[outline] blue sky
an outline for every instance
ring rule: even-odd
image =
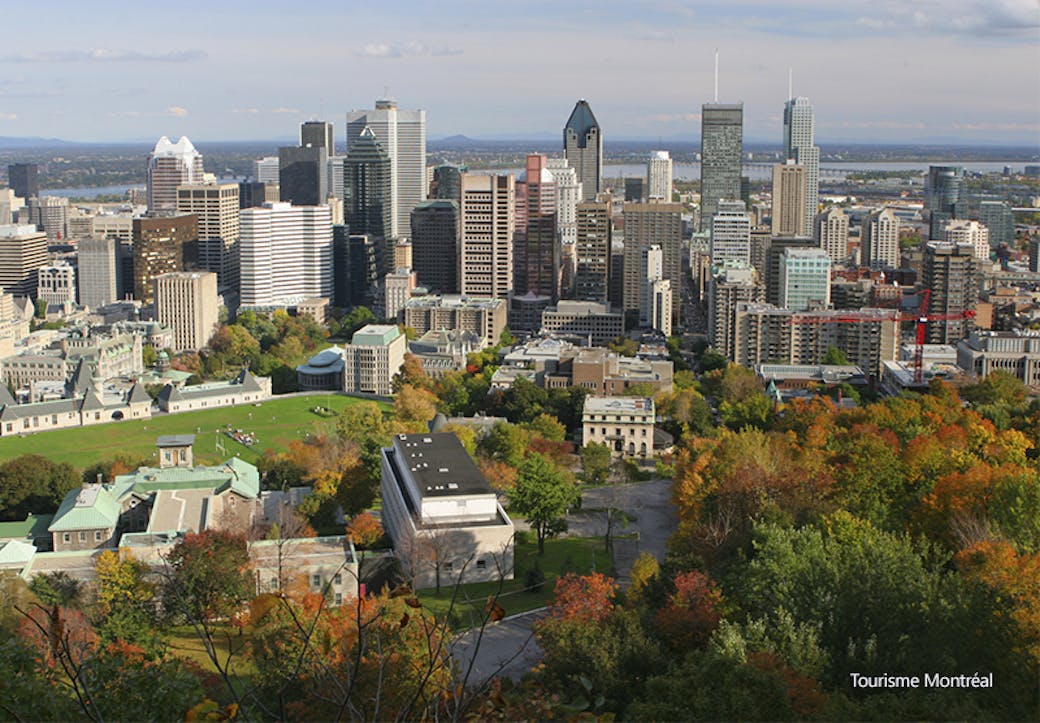
[[[336,123],[340,135],[345,111],[368,106],[387,89],[402,107],[426,109],[429,136],[532,137],[559,132],[578,96],[589,100],[607,138],[698,139],[700,104],[711,99],[714,49],[721,55],[720,100],[745,103],[745,138],[778,141],[789,66],[794,71],[794,93],[810,97],[816,109],[818,142],[993,142],[1040,145],[1040,4],[1035,0],[847,0],[843,2],[738,0],[722,3],[673,0],[480,2],[476,0],[353,2],[183,1],[173,4],[59,1],[41,8],[22,2],[5,9],[5,37],[0,56],[0,135],[56,137],[88,141],[139,140],[186,134],[194,140],[267,139],[292,135],[302,120],[322,116]]]

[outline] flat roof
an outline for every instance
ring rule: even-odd
[[[655,413],[655,407],[652,399],[640,397],[597,396],[587,396],[584,403],[584,411],[602,413],[606,412],[615,413],[648,413],[652,415]]]
[[[493,494],[491,487],[453,432],[407,435],[398,435],[394,440],[394,449],[400,455],[398,461],[401,466],[409,469],[418,486],[420,494],[424,497],[443,497],[463,495]]]
[[[180,435],[163,435],[158,437],[156,443],[159,448],[192,446],[195,441],[195,434],[182,434]]]

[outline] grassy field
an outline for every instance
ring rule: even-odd
[[[536,543],[518,542],[516,546],[516,570],[513,580],[507,580],[502,584],[499,602],[505,609],[507,616],[545,606],[552,597],[553,588],[557,577],[567,572],[585,574],[595,571],[609,575],[613,562],[606,551],[604,537],[587,538],[563,538],[547,540],[545,546],[545,556],[539,557]],[[461,586],[455,599],[454,622],[457,628],[470,627],[472,618],[481,614],[489,597],[499,590],[499,582],[465,584]],[[443,585],[439,595],[432,590],[419,591],[419,596],[428,609],[439,615],[448,612],[454,592],[451,583]],[[536,565],[545,573],[545,582],[540,590],[528,590],[526,586],[527,573]]]
[[[212,463],[237,454],[247,462],[254,462],[267,447],[282,451],[291,440],[300,438],[333,422],[334,418],[319,415],[310,410],[320,405],[335,413],[350,405],[360,403],[361,399],[336,395],[309,395],[269,400],[257,405],[248,405],[157,416],[151,419],[116,422],[89,427],[43,432],[21,437],[0,438],[0,461],[23,454],[34,453],[81,468],[119,454],[128,454],[145,458],[154,458],[156,436],[167,434],[196,434],[195,457],[197,462]],[[252,448],[216,432],[229,426],[254,434],[258,441]],[[223,442],[224,454],[217,449],[218,436]]]

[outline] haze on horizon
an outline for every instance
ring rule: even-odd
[[[853,0],[838,4],[809,0],[732,0],[725,4],[671,0],[612,2],[534,0],[509,5],[468,0],[447,0],[434,6],[408,0],[380,5],[320,0],[290,9],[272,2],[210,4],[202,0],[184,0],[174,8],[141,4],[128,13],[125,4],[104,0],[87,3],[59,0],[48,5],[50,20],[41,21],[38,8],[23,3],[5,9],[8,30],[0,57],[0,136],[33,136],[105,142],[187,135],[194,140],[249,140],[292,136],[303,119],[333,120],[340,138],[346,110],[368,107],[387,92],[404,108],[425,108],[430,138],[461,134],[477,138],[530,138],[559,133],[577,97],[588,98],[607,139],[699,138],[700,105],[712,99],[714,50],[721,52],[719,102],[743,101],[748,141],[779,140],[790,67],[794,75],[794,94],[808,96],[816,109],[817,142],[1012,144],[1040,146],[1040,4],[1033,0]]]

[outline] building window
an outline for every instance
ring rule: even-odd
[[[96,530],[94,534],[94,540],[99,543],[102,539],[102,534],[100,530]]]
[[[269,581],[269,590],[274,591],[278,589],[278,577],[272,577]]]
[[[335,593],[334,599],[334,603],[337,607],[338,606],[342,605],[343,599],[343,597],[341,593]]]
[[[448,572],[452,571],[452,566],[453,568],[452,562],[448,561],[450,562],[444,562],[443,565],[444,570]]]
[[[481,570],[486,569],[486,561],[482,559],[477,559],[476,564],[477,569]]]
[[[70,533],[66,532],[64,533],[63,534],[63,542],[66,543],[70,543],[71,539],[71,537]]]
[[[334,584],[338,585],[342,584],[342,576],[340,573],[336,573],[334,577]]]
[[[312,574],[312,587],[316,588],[320,588],[322,583],[321,576],[320,574]]]
[[[78,539],[80,543],[86,542],[87,537],[85,531],[80,531],[78,534]]]

